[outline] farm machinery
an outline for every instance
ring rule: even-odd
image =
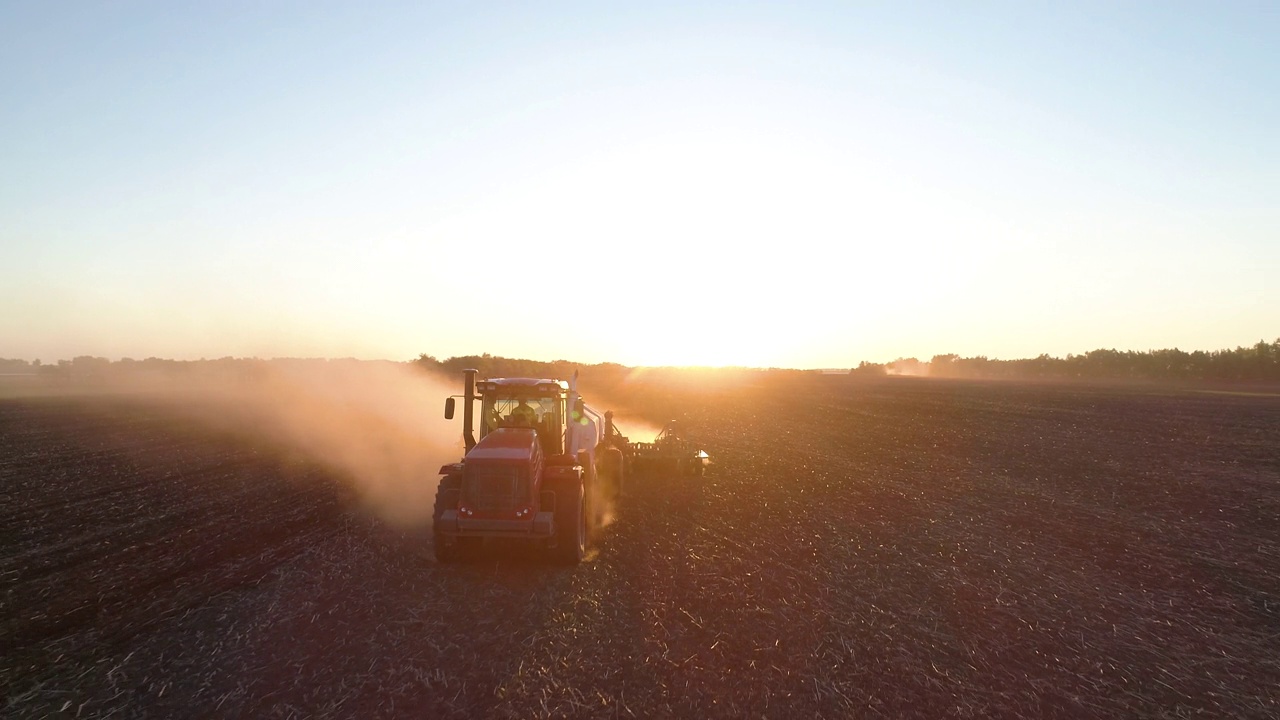
[[[620,498],[625,480],[631,474],[676,473],[700,475],[709,461],[707,454],[679,435],[676,423],[669,423],[652,443],[630,442],[614,424],[612,412],[600,413],[586,404],[577,391],[577,372],[572,380],[524,378],[477,379],[477,370],[464,370],[464,394],[445,399],[445,419],[454,419],[457,399],[462,401],[463,440],[467,451],[461,461],[442,466],[433,513],[433,533],[437,561],[455,562],[467,547],[491,538],[508,538],[540,543],[556,561],[575,565],[583,559],[590,534],[602,524],[607,508]],[[478,435],[475,409],[479,404]]]
[[[680,435],[677,421],[671,421],[665,425],[652,442],[630,443],[629,468],[631,472],[641,474],[669,474],[701,476],[705,468],[709,463],[709,457],[706,452],[700,450],[689,440]]]

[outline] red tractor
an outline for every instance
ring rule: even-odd
[[[629,445],[612,424],[611,413],[599,414],[585,404],[576,392],[576,381],[520,378],[500,378],[476,381],[476,370],[466,370],[463,399],[463,431],[467,454],[460,462],[444,465],[435,500],[433,533],[436,558],[441,562],[456,561],[467,546],[479,544],[486,538],[513,538],[538,543],[558,562],[577,565],[584,557],[589,536],[597,524],[605,503],[620,493]],[[455,396],[446,399],[445,418],[454,418]],[[479,441],[475,440],[475,401],[480,405]]]

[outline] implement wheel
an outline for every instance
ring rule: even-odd
[[[617,503],[623,493],[625,477],[625,461],[622,451],[616,448],[612,447],[603,450],[600,463],[600,471],[598,477],[606,498],[613,503]]]

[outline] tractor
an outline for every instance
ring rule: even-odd
[[[432,518],[436,560],[449,563],[458,559],[467,547],[481,543],[486,538],[514,538],[540,543],[556,561],[575,565],[583,560],[589,535],[600,525],[606,505],[620,495],[629,445],[612,424],[612,413],[596,413],[576,392],[576,372],[573,381],[527,378],[498,378],[476,381],[476,370],[465,370],[462,416],[466,456],[459,462],[443,465]],[[445,399],[445,419],[454,419],[456,396]],[[477,399],[480,413],[478,441],[474,411]]]
[[[708,456],[677,435],[674,422],[669,424],[653,443],[630,443],[615,425],[612,412],[599,413],[586,404],[577,392],[577,372],[570,381],[528,378],[496,378],[477,381],[477,370],[464,370],[464,394],[445,399],[445,418],[452,420],[461,398],[465,458],[441,467],[433,514],[434,549],[438,562],[456,562],[468,548],[495,537],[537,542],[555,561],[572,565],[582,562],[590,536],[602,525],[607,508],[618,501],[630,470],[702,472]],[[477,441],[475,407],[479,401],[479,437]]]

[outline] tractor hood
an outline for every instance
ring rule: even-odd
[[[475,460],[492,461],[509,461],[530,463],[541,453],[536,433],[533,428],[509,428],[503,427],[490,432],[465,456],[468,462]]]
[[[463,480],[458,509],[460,522],[465,523],[474,520],[529,523],[536,508],[544,457],[535,432],[532,428],[500,428],[489,433],[468,453],[464,461]]]

